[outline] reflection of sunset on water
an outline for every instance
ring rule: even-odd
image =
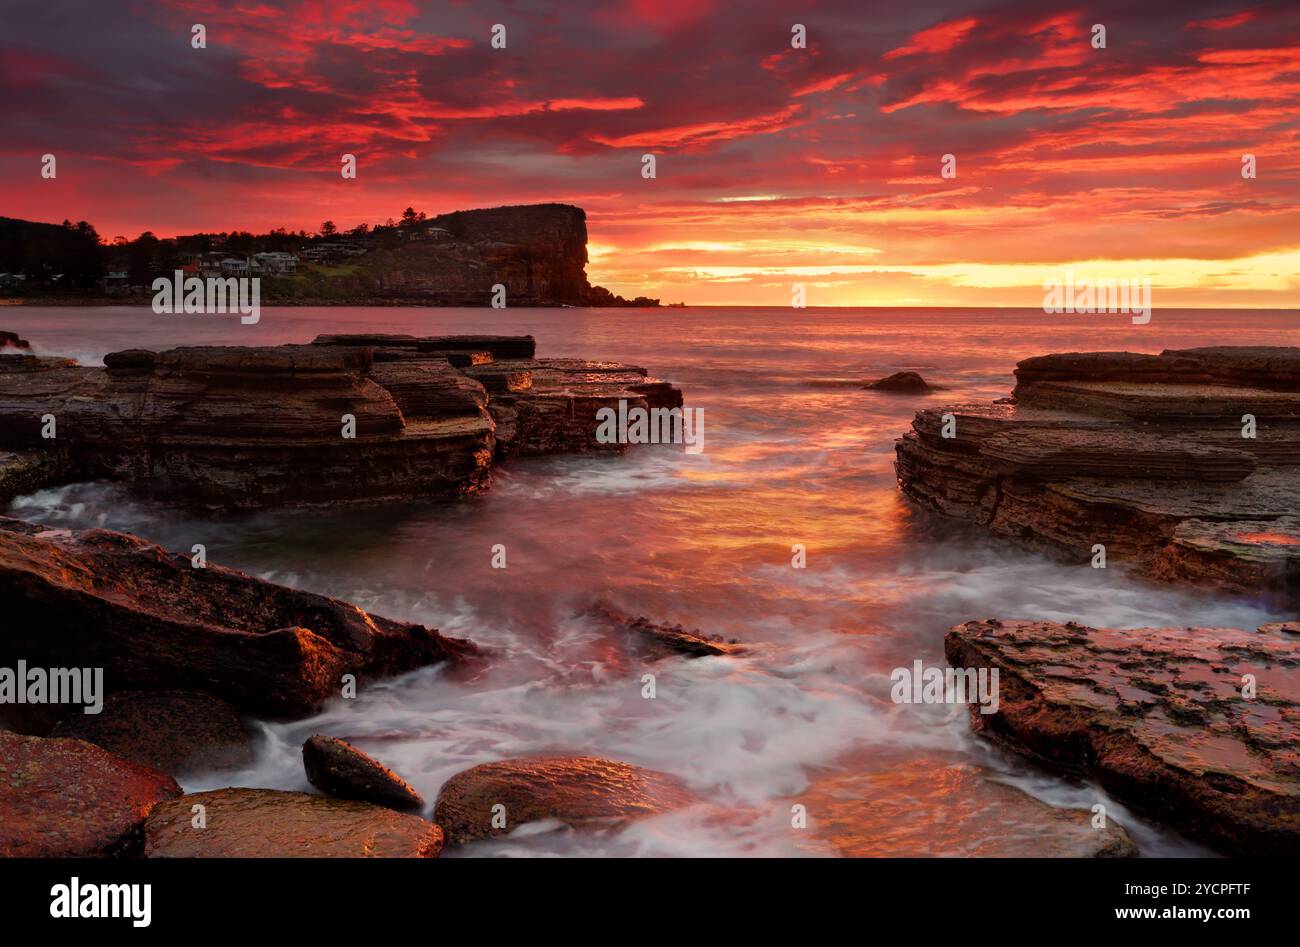
[[[481,762],[541,753],[602,755],[673,774],[704,801],[606,836],[544,835],[482,843],[482,853],[558,851],[631,854],[875,854],[888,844],[918,855],[1013,849],[1029,842],[998,827],[1011,814],[1029,819],[1047,845],[1067,843],[1099,790],[1042,773],[994,750],[969,731],[966,708],[890,702],[890,671],[918,660],[941,666],[943,634],[957,622],[999,615],[1124,627],[1190,624],[1250,628],[1282,617],[1248,601],[1165,588],[1038,556],[915,511],[897,493],[893,445],[920,406],[1001,398],[1015,360],[1055,349],[1163,349],[1219,342],[1250,320],[1251,340],[1263,345],[1291,340],[1289,315],[1158,311],[1149,327],[1028,311],[887,311],[690,310],[654,313],[533,310],[267,309],[261,324],[248,330],[201,321],[159,323],[149,313],[51,310],[11,310],[6,326],[31,339],[60,339],[57,351],[94,361],[111,349],[223,342],[275,344],[329,331],[534,333],[542,356],[583,354],[641,365],[678,385],[707,418],[706,450],[695,456],[676,446],[639,446],[619,456],[563,456],[506,462],[488,491],[462,503],[392,504],[376,509],[336,508],[211,521],[138,501],[103,483],[56,488],[17,501],[12,514],[54,526],[110,526],[182,549],[204,535],[211,560],[471,639],[493,652],[492,662],[470,682],[429,669],[382,683],[303,722],[266,724],[267,741],[252,768],[204,777],[186,789],[241,785],[304,789],[299,745],[314,732],[332,733],[378,753],[429,800],[453,774]],[[643,661],[622,633],[587,616],[596,603],[743,644],[743,656]],[[898,395],[861,389],[863,383],[907,367],[944,389],[934,394]],[[1189,845],[1113,807],[1145,852],[1186,853]],[[809,831],[792,836],[790,806],[808,806]],[[492,546],[508,547],[509,568],[489,569]],[[656,699],[640,696],[644,673],[656,675]],[[795,544],[806,547],[806,568],[792,567]]]

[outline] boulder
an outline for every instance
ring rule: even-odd
[[[345,602],[273,584],[215,564],[196,570],[187,554],[173,553],[136,537],[106,530],[56,530],[0,516],[0,599],[5,603],[6,621],[0,631],[0,664],[24,658],[32,665],[103,667],[108,690],[172,689],[201,691],[226,700],[240,712],[279,716],[305,716],[340,691],[343,674],[355,674],[360,682],[444,661],[458,662],[476,653],[472,645],[417,625],[375,616]]]
[[[337,798],[363,801],[398,810],[420,809],[425,803],[418,793],[395,773],[371,757],[345,741],[325,735],[314,735],[304,742],[302,750],[304,765],[309,781],[324,793]]]
[[[245,766],[253,761],[251,741],[232,705],[205,693],[186,691],[136,691],[113,694],[107,698],[101,713],[94,715],[75,713],[61,721],[54,729],[52,736],[77,738],[104,748],[119,757],[174,776]]]
[[[150,858],[433,858],[439,856],[444,840],[440,827],[421,818],[366,803],[293,792],[259,789],[231,788],[183,796],[155,807],[144,824],[144,855]],[[194,806],[202,806],[203,827],[196,827]]]
[[[729,641],[719,635],[706,635],[698,630],[688,630],[679,624],[671,626],[654,622],[644,617],[632,617],[605,606],[593,606],[587,614],[602,624],[622,631],[632,639],[634,648],[650,661],[673,655],[680,655],[690,658],[713,656],[728,656],[742,654],[745,649],[734,640]]]
[[[999,669],[999,707],[989,715],[972,706],[971,723],[979,733],[1042,762],[1096,780],[1118,798],[1226,851],[1277,856],[1300,851],[1300,635],[1276,628],[1247,631],[1223,628],[1098,629],[1070,623],[988,620],[955,626],[947,635],[944,647],[951,666]],[[1256,693],[1248,698],[1242,688],[1249,679],[1255,681]]]
[[[0,331],[0,350],[8,349],[17,350],[30,350],[30,343],[26,340],[19,337],[16,333],[7,331]]]
[[[691,804],[695,798],[672,776],[616,761],[589,757],[537,757],[498,761],[477,766],[453,776],[441,789],[435,805],[434,821],[442,827],[450,844],[460,844],[509,832],[526,823],[552,819],[574,828],[594,830],[618,828],[632,821]],[[505,806],[505,828],[493,828],[493,806]]]
[[[863,386],[867,389],[900,393],[924,393],[932,390],[920,374],[914,371],[901,371],[875,381]]]
[[[131,854],[139,848],[142,822],[158,803],[181,796],[181,789],[171,777],[117,757],[99,747],[74,739],[48,739],[0,731],[0,857],[98,857]]]

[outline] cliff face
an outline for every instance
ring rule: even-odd
[[[410,242],[404,246],[370,253],[359,271],[360,282],[372,281],[373,290],[380,295],[427,299],[430,304],[481,305],[491,298],[493,285],[505,285],[508,305],[586,305],[592,300],[593,290],[585,275],[587,235],[584,210],[565,204],[539,204],[453,212],[433,219],[430,225],[448,231],[446,236]]]

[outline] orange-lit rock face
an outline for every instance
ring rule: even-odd
[[[439,827],[421,818],[370,804],[292,792],[234,788],[183,796],[164,806],[154,808],[144,826],[144,855],[157,858],[223,857],[400,858],[436,858],[444,845]],[[207,825],[200,830],[192,825],[194,805],[204,806]]]
[[[214,564],[195,570],[189,556],[170,552],[139,538],[106,530],[66,531],[0,517],[0,600],[4,600],[9,632],[0,639],[0,664],[24,659],[52,664],[104,667],[110,689],[175,688],[205,691],[225,699],[241,711],[279,715],[308,713],[338,691],[343,673],[381,676],[472,654],[473,646],[419,626],[371,615],[348,603],[269,583]]]
[[[1240,533],[1235,537],[1242,542],[1272,545],[1300,545],[1300,537],[1283,533],[1256,532],[1252,533]]]
[[[456,844],[507,833],[526,823],[554,819],[568,826],[592,830],[616,828],[634,820],[690,804],[694,797],[671,776],[616,761],[587,757],[539,757],[487,763],[457,774],[443,786],[435,806],[434,821],[443,828],[449,843]],[[503,806],[504,826],[494,824],[494,806]]]
[[[844,857],[1129,857],[1137,852],[1124,829],[1111,820],[1098,829],[1093,827],[1093,813],[1087,809],[1059,808],[1037,801],[1020,790],[996,781],[994,775],[969,764],[954,763],[935,758],[890,762],[887,756],[875,755],[856,766],[846,761],[846,771],[816,776],[796,800],[807,807],[811,834]]]
[[[954,626],[944,644],[953,666],[993,666],[1001,669],[1000,707],[996,715],[971,715],[976,730],[1043,760],[1094,776],[1110,791],[1197,836],[1232,851],[1285,854],[1300,847],[1300,637],[1280,624],[1254,632],[1222,628],[1095,629],[1073,624],[993,620]]]
[[[44,739],[0,731],[0,857],[97,857],[131,853],[138,845],[138,829],[156,803],[179,796],[182,790],[171,777],[117,757],[96,746],[75,739]]]
[[[1146,355],[1118,352],[1073,353],[1029,358],[1018,364],[1014,404],[960,405],[922,410],[897,446],[897,473],[903,493],[920,505],[982,525],[992,531],[1078,558],[1097,544],[1105,545],[1108,567],[1130,567],[1156,578],[1293,596],[1300,574],[1300,350],[1291,347],[1216,347]],[[943,436],[943,417],[952,416],[955,437]]]
[[[570,359],[535,359],[532,336],[415,336],[370,334],[320,336],[314,344],[267,347],[186,347],[162,351],[131,350],[109,353],[102,369],[32,355],[0,358],[0,502],[49,484],[97,477],[124,481],[138,493],[214,509],[248,509],[301,504],[321,505],[467,495],[488,486],[494,460],[503,456],[607,449],[595,441],[597,408],[624,400],[641,407],[680,407],[682,392],[635,366]],[[59,438],[42,439],[40,418],[49,411],[59,417]]]

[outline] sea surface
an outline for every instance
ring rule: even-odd
[[[1007,803],[1006,783],[1052,806],[1086,811],[1099,802],[1128,829],[1144,855],[1197,854],[1200,848],[1123,807],[1095,786],[1046,773],[972,736],[965,707],[895,704],[890,699],[892,669],[944,663],[942,641],[950,625],[986,617],[1069,620],[1104,626],[1215,625],[1248,628],[1285,617],[1258,601],[1150,585],[1111,568],[1047,558],[913,510],[898,494],[893,444],[921,406],[1004,397],[1017,359],[1052,352],[1299,343],[1300,312],[1157,310],[1143,327],[1123,315],[1050,315],[1031,310],[689,308],[655,310],[340,308],[265,308],[258,325],[242,326],[237,316],[156,315],[144,307],[0,309],[0,327],[29,338],[39,350],[98,364],[105,352],[136,347],[304,342],[323,332],[532,333],[540,355],[611,359],[640,365],[683,388],[688,406],[704,408],[704,450],[645,445],[620,456],[531,458],[501,465],[490,490],[472,500],[333,510],[279,511],[218,520],[140,502],[112,484],[83,484],[43,491],[14,501],[10,514],[61,526],[115,527],[184,551],[202,541],[212,561],[472,639],[495,650],[494,663],[476,680],[452,682],[437,667],[414,672],[331,704],[318,716],[291,724],[256,722],[260,751],[252,768],[183,779],[187,791],[238,785],[306,790],[299,745],[314,732],[350,739],[404,776],[432,803],[445,779],[479,762],[542,753],[604,755],[675,774],[700,795],[701,805],[603,835],[576,834],[545,824],[461,850],[463,855],[712,855],[961,854],[996,851],[1009,838],[1023,851],[1054,852],[1050,838],[1016,838],[1020,805]],[[581,615],[596,602],[741,641],[751,649],[745,658],[666,659],[648,668],[630,657],[622,640]],[[946,390],[920,397],[864,392],[856,383],[911,368]],[[490,568],[495,543],[507,548],[507,569]],[[656,698],[642,698],[645,671],[656,674]],[[808,828],[791,827],[794,805],[806,806]],[[794,544],[806,546],[806,569],[791,567]]]

